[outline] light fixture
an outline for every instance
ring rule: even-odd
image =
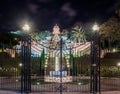
[[[28,32],[30,30],[30,26],[27,24],[26,24],[21,28],[26,32]]]
[[[98,31],[99,30],[99,26],[95,23],[92,28],[94,31]]]

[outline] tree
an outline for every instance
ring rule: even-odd
[[[118,5],[115,11],[116,14],[119,18],[120,16],[120,5]]]
[[[0,76],[16,76],[20,74],[20,68],[19,64],[21,61],[19,56],[17,54],[15,58],[10,57],[10,55],[8,53],[4,52],[0,52],[0,69],[1,67],[0,72]]]
[[[109,51],[111,48],[112,46],[113,48],[112,43],[113,45],[116,41],[120,41],[120,30],[119,26],[120,28],[120,23],[118,19],[116,18],[110,18],[107,22],[103,23],[100,27],[100,32],[99,32],[101,36],[102,45],[103,44],[105,44],[105,42],[109,44],[108,45]]]
[[[80,43],[81,42],[85,42],[86,41],[84,31],[82,27],[75,26],[72,30],[73,34],[71,37],[74,41],[78,41]]]
[[[0,48],[10,48],[14,46],[19,43],[20,37],[18,35],[12,34],[8,32],[4,32],[0,33]]]
[[[50,32],[48,31],[43,31],[39,32],[32,32],[30,35],[32,39],[32,41],[38,42],[39,40],[39,42],[43,40],[45,40],[46,37],[50,35]]]

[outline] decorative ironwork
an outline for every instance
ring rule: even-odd
[[[35,36],[33,38],[32,33],[30,35],[22,34],[21,49],[22,63],[21,72],[21,93],[28,93],[32,91],[33,92],[44,92],[48,91],[54,92],[56,91],[62,94],[62,92],[89,92],[89,87],[90,89],[89,82],[90,78],[89,77],[90,64],[89,61],[85,61],[90,59],[87,57],[90,52],[90,42],[86,42],[83,36],[81,36],[82,40],[78,39],[71,39],[74,37],[69,36],[69,38],[61,32],[60,31],[59,26],[55,25],[54,29],[53,27],[53,32],[49,35],[51,36],[47,36],[41,39],[40,40],[39,33],[38,36],[33,34]],[[80,27],[79,31],[82,30],[82,34],[84,33],[82,29]],[[35,50],[37,52],[34,54]],[[31,41],[32,39],[32,43]]]

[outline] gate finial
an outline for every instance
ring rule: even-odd
[[[53,28],[53,34],[57,35],[60,34],[60,29],[58,25],[56,24]]]

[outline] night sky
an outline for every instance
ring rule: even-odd
[[[87,23],[97,21],[95,22],[101,23],[103,22],[112,16],[115,15],[115,10],[119,5],[120,7],[120,0],[0,0],[0,31],[7,31],[16,30],[20,29],[25,22],[31,23],[29,24],[33,26],[31,27],[34,29],[46,30],[45,29],[51,30],[56,23],[61,27],[59,28],[70,28],[74,26],[76,24]]]

